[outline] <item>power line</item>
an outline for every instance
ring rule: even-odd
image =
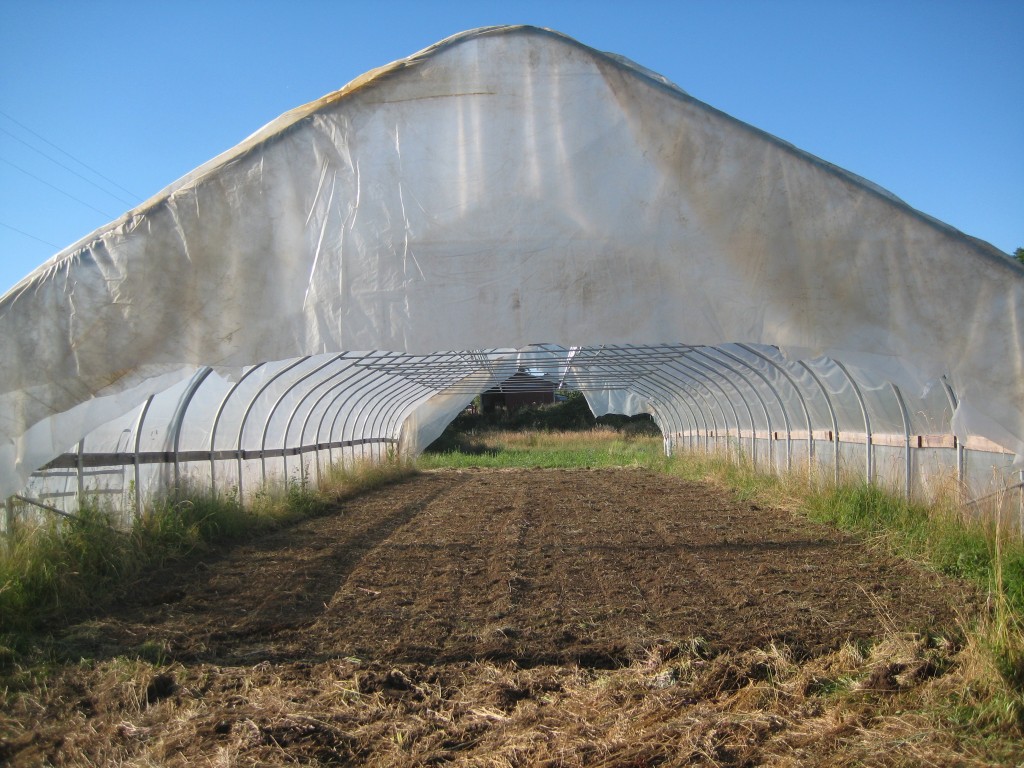
[[[8,135],[25,146],[49,160],[64,169],[82,179],[93,186],[123,203],[133,207],[136,203],[126,199],[104,187],[56,159],[7,130],[0,126],[0,131]]]
[[[0,157],[0,161],[4,162],[30,177],[70,198],[110,219],[116,218],[115,216],[97,208],[89,203],[73,195],[13,163],[5,158]]]
[[[119,184],[90,166],[73,155],[37,133],[30,128],[8,114],[0,110],[0,115],[2,115],[23,129],[37,138],[70,158],[101,178],[110,183],[130,196],[134,199],[142,199],[142,197],[129,190]]]
[[[30,234],[3,222],[0,222],[0,226],[2,226],[24,236],[59,250],[60,247],[50,242]]]

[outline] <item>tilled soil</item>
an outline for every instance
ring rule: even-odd
[[[898,632],[946,631],[953,627],[967,592],[907,562],[895,559],[842,534],[776,510],[734,500],[717,488],[643,470],[539,470],[426,472],[345,503],[337,512],[299,523],[170,573],[141,588],[119,609],[66,629],[61,644],[91,662],[67,668],[37,700],[9,698],[0,733],[0,756],[19,764],[157,761],[210,762],[232,748],[235,762],[275,761],[266,750],[280,749],[279,761],[395,763],[374,740],[359,742],[372,720],[410,765],[467,759],[486,743],[480,733],[459,731],[450,712],[444,724],[431,721],[479,670],[541,670],[521,685],[494,682],[490,698],[465,711],[507,712],[524,700],[551,701],[565,677],[620,667],[651,656],[652,649],[687,648],[705,658],[778,646],[792,659],[816,658],[852,642]],[[368,694],[385,703],[401,698],[423,731],[415,757],[396,739],[395,712],[373,718],[351,702]],[[290,680],[306,692],[261,725],[258,691]],[[298,717],[299,704],[328,690],[343,691],[336,703],[321,700],[316,715],[332,722],[330,733]],[[193,723],[174,740],[169,716],[154,715],[164,705]],[[111,665],[127,657],[146,661],[112,683]],[[226,738],[252,728],[257,736],[228,748]],[[159,756],[146,751],[145,743],[161,743]]]

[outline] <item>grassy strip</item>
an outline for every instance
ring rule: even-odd
[[[56,518],[37,526],[17,528],[0,557],[0,659],[22,640],[21,636],[39,627],[42,623],[96,607],[108,601],[118,588],[123,587],[152,569],[225,541],[240,539],[293,520],[316,514],[344,499],[401,478],[415,471],[409,464],[391,462],[349,469],[331,468],[317,491],[294,483],[261,491],[244,507],[235,495],[212,496],[207,492],[184,492],[176,499],[157,500],[124,531],[116,527],[117,516],[94,501],[87,501],[72,519]]]
[[[422,455],[416,463],[422,469],[447,468],[592,468],[616,466],[650,467],[666,465],[660,438],[632,434],[607,427],[599,427],[592,430],[563,432],[530,431],[480,431],[463,434],[456,440],[450,440]]]

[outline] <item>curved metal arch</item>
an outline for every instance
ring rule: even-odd
[[[266,465],[265,456],[267,449],[267,439],[271,423],[278,408],[287,397],[301,384],[330,366],[343,357],[345,352],[332,357],[298,377],[282,391],[271,407],[266,415],[261,440],[261,471],[264,484],[266,483]],[[287,484],[288,477],[287,454],[282,452],[283,475]],[[287,426],[290,422],[290,416],[283,433],[281,447],[283,452],[287,447]],[[296,407],[304,400],[305,396],[298,400]]]
[[[694,352],[693,348],[684,353],[683,356],[689,366],[699,366],[700,368],[708,371],[707,381],[713,384],[720,391],[732,410],[737,430],[737,446],[742,446],[742,429],[739,414],[733,401],[718,382],[716,376],[722,375],[706,364],[689,357],[689,354]],[[750,418],[751,434],[753,434],[753,425],[752,416],[749,412],[748,407],[748,417]],[[728,437],[728,423],[727,425],[727,439]],[[741,400],[746,404],[741,395]]]
[[[838,417],[830,396],[826,388],[823,383],[806,362],[801,360],[797,362],[811,377],[818,387],[824,399],[828,409],[832,426],[833,442],[833,454],[834,482],[838,485],[840,478],[840,473],[839,426]]]
[[[351,369],[354,365],[347,365],[329,374],[306,391],[293,407],[286,422],[282,438],[282,443],[285,478],[288,470],[287,461],[288,438],[294,420],[304,402],[318,390]],[[317,398],[315,402],[311,405],[303,421],[298,437],[298,441],[300,469],[300,482],[305,486],[306,480],[301,450],[304,446],[305,427],[314,410],[322,398]],[[352,359],[345,356],[349,353],[343,353],[330,360],[328,365],[334,365],[342,361],[348,361]],[[305,378],[307,379],[312,375],[315,371]]]
[[[400,379],[392,374],[380,374],[380,378],[376,381],[371,381],[369,388],[360,390],[355,402],[358,407],[353,408],[348,411],[342,424],[341,433],[342,438],[349,432],[348,427],[350,417],[355,416],[353,423],[352,437],[356,436],[355,428],[366,404],[364,400],[368,399],[372,402],[374,398],[379,397],[381,388],[385,390],[392,386],[395,381]],[[384,353],[380,359],[397,356],[393,353]],[[361,443],[360,445],[360,459],[364,454]]]
[[[360,369],[355,364],[344,369],[340,373],[350,373],[349,377],[329,387],[321,396],[311,409],[310,414],[314,411],[321,401],[325,399],[335,391],[348,385],[353,379],[357,379],[360,375],[370,373],[365,369]],[[337,400],[340,395],[325,405],[324,411],[317,426],[315,437],[316,445],[324,443],[321,437],[323,427],[331,408]],[[333,465],[333,447],[328,434],[328,463]],[[317,456],[317,481],[319,485],[322,481],[322,477],[318,449]]]
[[[696,395],[690,391],[689,382],[674,376],[669,376],[667,371],[662,367],[650,373],[646,378],[661,378],[663,386],[666,379],[669,383],[666,388],[668,392],[677,393],[681,397],[687,397],[694,407],[690,412],[700,415],[700,419],[703,424],[704,448],[706,453],[710,452],[710,429],[717,431],[717,423],[714,418],[714,414],[709,404],[707,412],[701,407]],[[707,417],[710,413],[713,426],[709,429]],[[703,395],[699,396],[704,399]]]
[[[420,384],[420,392],[406,400],[393,400],[391,406],[384,415],[382,432],[391,435],[393,439],[398,439],[404,422],[414,410],[440,392]]]
[[[775,397],[779,405],[786,429],[787,457],[787,471],[792,470],[792,451],[791,447],[792,441],[792,425],[785,403],[777,389],[773,386],[764,373],[747,361],[723,347],[714,347],[717,351],[747,368],[758,377]],[[774,451],[772,451],[772,457],[771,466],[775,466]],[[769,428],[770,436],[774,434]],[[771,438],[768,445],[771,446]]]
[[[709,450],[708,441],[708,434],[710,430],[705,412],[696,398],[688,388],[681,386],[679,382],[674,379],[670,379],[671,385],[666,388],[671,403],[680,403],[689,413],[693,420],[694,429],[689,438],[688,450],[694,450],[694,443],[700,446],[702,432],[704,437],[703,441],[705,453]]]
[[[394,400],[383,420],[383,433],[388,434],[396,441],[396,454],[401,445],[401,434],[407,420],[416,409],[427,402],[438,393],[434,392],[428,388],[424,389],[413,397],[400,401]]]
[[[657,389],[648,386],[647,376],[644,376],[630,383],[628,391],[635,391],[650,403],[662,405],[669,422],[677,427],[677,432],[682,432],[683,420],[676,404],[677,398],[671,397],[675,390]],[[687,404],[679,398],[680,402],[692,416],[692,412]],[[695,417],[693,422],[695,430],[698,426]],[[685,426],[689,427],[690,423],[688,419]],[[674,413],[674,421],[671,419]]]
[[[692,451],[694,448],[694,441],[699,439],[696,434],[700,431],[696,413],[687,400],[680,396],[677,396],[668,401],[674,404],[677,402],[684,408],[692,420],[692,429],[687,437],[687,449]]]
[[[321,432],[328,417],[337,402],[338,407],[327,433],[328,453],[328,462],[334,465],[334,430],[342,411],[350,399],[361,391],[355,385],[371,380],[375,372],[367,368],[361,368],[355,364],[353,374],[335,387],[331,387],[331,391],[343,387],[339,393],[329,402],[324,410],[324,415],[316,429],[316,441],[321,442]],[[358,359],[366,359],[365,356]],[[344,452],[341,457],[344,459]]]
[[[348,379],[330,384],[337,378],[348,372],[352,372],[355,366],[349,365],[339,370],[318,384],[309,394],[311,394],[321,387],[329,384],[310,406],[299,429],[299,444],[304,445],[305,436],[310,421],[320,405],[334,390],[348,382]],[[325,408],[318,425],[318,429],[314,434],[315,455],[314,459],[317,466],[317,482],[319,486],[321,479],[319,454],[321,450],[319,436],[322,424],[330,405],[329,403]],[[286,429],[290,432],[291,422]]]
[[[636,376],[624,387],[623,391],[635,391],[650,402],[660,402],[668,409],[675,414],[675,422],[681,429],[683,422],[676,404],[676,399],[672,396],[675,391],[675,387],[667,386],[654,386],[654,382],[650,381],[650,373],[641,373]],[[601,363],[602,368],[614,373],[629,372],[633,371],[628,364],[616,359],[615,350],[609,350],[609,358]]]
[[[174,485],[175,493],[180,492],[180,464],[179,457],[181,428],[187,411],[191,402],[199,388],[213,371],[213,367],[205,366],[196,373],[171,421],[171,428],[173,436],[174,478]]]
[[[867,406],[859,386],[843,364],[839,360],[833,359],[834,363],[844,375],[853,388],[859,406],[861,410],[865,428],[865,464],[866,482],[870,485],[873,481],[873,462],[872,435],[870,423],[870,418]]]
[[[714,372],[733,387],[742,402],[747,414],[750,427],[750,447],[752,464],[756,469],[757,463],[756,428],[752,410],[746,397],[732,378],[717,371],[710,363],[720,365],[735,376],[743,380],[746,385],[752,389],[753,387],[743,374],[732,367],[705,352],[703,347],[694,347],[689,351],[700,356],[710,362],[700,364]]]
[[[655,390],[648,394],[643,391],[642,387],[647,383],[645,378],[630,384],[630,391],[635,391],[641,396],[645,398],[652,408],[655,421],[664,432],[664,427],[668,427],[668,434],[663,434],[667,454],[671,454],[676,438],[681,435],[685,428],[688,433],[697,429],[697,423],[687,403],[680,398],[672,397],[672,393],[659,390]],[[689,417],[685,419],[680,407],[684,408]]]
[[[814,459],[813,423],[804,397],[800,387],[789,373],[786,368],[759,351],[743,343],[739,343],[738,346],[770,364],[783,376],[793,389],[799,401],[805,420],[808,436],[808,462],[809,468]]]
[[[215,450],[217,430],[226,405],[246,379],[252,374],[264,366],[267,362],[261,362],[252,366],[245,371],[223,397],[215,413],[210,433],[209,449],[211,454],[210,463],[212,494],[216,497],[217,493],[216,474],[216,462],[213,456]]]
[[[910,435],[911,427],[910,416],[900,389],[896,384],[889,382],[889,385],[897,401],[900,411],[904,429],[905,447],[905,498],[909,501],[911,497],[912,477],[912,466],[911,439]]]
[[[327,436],[329,444],[337,442],[334,438],[335,430],[338,419],[346,406],[354,397],[363,393],[362,389],[351,388],[344,391],[337,396],[326,408],[324,418],[339,400],[338,408],[332,421]],[[362,368],[357,373],[362,375],[358,383],[364,383],[368,380],[372,381],[372,374],[377,372],[367,368]],[[334,464],[333,449],[329,447],[329,461]],[[342,466],[344,466],[344,451],[342,451],[341,460]],[[344,383],[352,383],[354,376]]]
[[[656,386],[649,379],[650,373],[640,373],[625,385],[621,387],[621,391],[634,392],[652,403],[660,403],[668,410],[665,415],[670,416],[675,413],[675,423],[681,427],[683,421],[671,395],[675,391],[675,387]],[[633,370],[620,360],[616,360],[616,355],[610,350],[609,359],[601,362],[602,369],[607,369],[607,372],[615,373]]]
[[[678,360],[671,360],[659,369],[667,375],[678,373],[686,377],[693,386],[696,393],[707,402],[710,415],[711,415],[715,434],[716,448],[721,431],[724,431],[727,439],[730,431],[727,413],[718,396],[704,380],[703,376],[698,373],[694,373],[691,368]],[[720,431],[712,402],[717,406],[722,418],[724,429]],[[710,451],[710,436],[707,437],[708,450]],[[708,393],[706,397],[701,388]]]
[[[718,440],[721,433],[716,419],[712,402],[717,405],[722,417],[726,438],[730,433],[728,416],[717,395],[707,384],[699,373],[694,373],[691,367],[676,360],[668,362],[661,370],[667,373],[677,373],[687,378],[679,380],[686,380],[692,385],[696,394],[707,403],[708,411],[712,417],[713,427],[717,447]],[[706,436],[706,451],[710,452],[710,436]],[[707,396],[701,391],[701,387],[707,392]],[[686,370],[679,370],[680,366]]]
[[[150,407],[154,399],[155,395],[150,395],[146,400],[143,405],[135,426],[135,431],[133,444],[134,454],[135,504],[135,516],[137,520],[141,516],[142,510],[141,481],[140,450],[143,426]]]
[[[768,443],[769,451],[769,466],[774,469],[774,456],[771,447],[771,436],[774,434],[772,426],[772,421],[769,408],[758,387],[739,369],[732,368],[728,363],[713,356],[708,352],[703,353],[717,362],[733,371],[743,380],[753,393],[760,405],[764,416],[766,429],[769,435]],[[727,354],[724,350],[716,346],[714,347],[704,347],[705,350],[711,350],[723,354]],[[777,393],[769,386],[770,391],[778,397]],[[753,369],[748,363],[747,367]],[[736,359],[734,356],[729,359]]]
[[[650,402],[659,403],[666,409],[670,409],[675,415],[675,424],[677,428],[674,434],[668,435],[668,444],[670,454],[675,444],[675,437],[681,437],[684,427],[687,433],[687,448],[691,450],[694,433],[698,431],[699,425],[696,417],[692,409],[685,399],[674,393],[661,393],[656,398],[649,398]],[[684,420],[682,409],[685,409],[685,414],[689,417]]]
[[[240,421],[236,442],[236,449],[238,453],[238,486],[239,500],[243,499],[243,456],[242,441],[246,424],[249,416],[259,397],[280,377],[297,366],[308,360],[312,356],[305,356],[298,359],[283,368],[267,380],[251,398]]]
[[[622,391],[635,392],[651,403],[661,404],[665,410],[666,416],[671,417],[674,413],[674,422],[671,418],[667,419],[671,424],[675,424],[681,432],[684,421],[676,404],[678,398],[674,396],[677,390],[675,386],[658,385],[650,380],[653,372],[639,374],[623,387]],[[602,366],[614,372],[630,371],[630,367],[621,361],[605,361]],[[679,400],[689,412],[693,413],[685,401]],[[609,360],[614,360],[615,355],[611,354]],[[694,419],[694,429],[698,427]],[[689,419],[685,422],[689,427]]]
[[[401,406],[405,403],[415,401],[424,386],[417,382],[397,376],[398,380],[394,389],[385,393],[371,404],[364,422],[364,430],[368,424],[370,437],[385,439],[387,419],[387,415],[393,412],[396,405]],[[372,459],[374,448],[377,444],[378,461],[381,457],[379,444],[371,443],[369,450]]]
[[[954,433],[954,437],[956,448],[956,466],[958,487],[962,489],[964,485],[964,450],[962,442]],[[945,375],[943,375],[940,380],[949,403],[951,407],[950,430],[952,433],[952,421],[955,416],[958,405],[958,399],[955,394]]]
[[[366,440],[368,436],[373,437],[376,424],[376,415],[371,425],[370,418],[378,411],[381,404],[387,402],[391,397],[407,391],[413,384],[403,377],[392,375],[380,390],[375,392],[373,397],[360,401],[354,411],[353,434],[355,434],[361,419],[363,426],[359,433],[361,435],[360,440]],[[363,441],[360,445],[360,458],[366,460],[367,444]],[[369,450],[371,459],[373,454],[372,446]]]
[[[672,364],[688,370],[694,374],[696,380],[700,381],[708,391],[713,393],[709,385],[713,385],[720,393],[732,411],[738,435],[742,439],[742,430],[738,411],[736,410],[735,405],[724,389],[713,376],[702,372],[701,368],[708,368],[685,356],[685,363],[681,360],[673,361]],[[725,423],[725,431],[727,440],[731,435],[731,430],[728,418],[728,414],[722,406],[718,396],[714,394],[714,399],[722,411],[723,419]]]

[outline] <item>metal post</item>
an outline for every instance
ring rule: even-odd
[[[842,363],[837,360],[833,360],[836,366],[843,372],[853,389],[862,413],[865,428],[866,444],[865,450],[866,456],[865,460],[866,464],[866,482],[870,485],[873,481],[873,461],[872,438],[869,413],[861,391],[857,383]]]
[[[838,486],[840,478],[840,465],[839,432],[838,418],[828,393],[818,376],[813,372],[808,364],[803,361],[799,361],[799,363],[815,382],[820,390],[828,409],[832,426],[833,444],[834,482]]]
[[[212,367],[203,367],[194,377],[177,412],[172,419],[170,428],[173,435],[174,483],[176,495],[180,490],[180,464],[179,459],[180,437],[181,430],[188,407],[199,388],[213,371]]]
[[[799,386],[782,365],[750,346],[741,343],[737,346],[755,355],[771,365],[789,382],[797,397],[804,415],[808,436],[808,464],[809,470],[814,459],[813,425],[807,405]],[[791,458],[787,464],[787,469],[791,469]]]
[[[899,406],[904,427],[905,445],[905,496],[908,502],[911,498],[912,480],[912,464],[909,414],[905,402],[899,389],[894,383],[889,382],[891,388],[897,400]]]
[[[267,363],[263,362],[254,365],[244,372],[223,397],[216,411],[210,432],[210,439],[209,448],[211,457],[210,461],[211,481],[212,491],[215,496],[217,492],[216,479],[216,460],[213,458],[216,447],[216,440],[217,430],[224,410],[227,404],[238,389],[249,376]]]
[[[954,434],[954,438],[956,454],[957,484],[962,494],[964,487],[964,448],[961,440]],[[958,405],[958,400],[945,376],[942,376],[941,382],[951,408],[951,422]]]
[[[141,477],[140,459],[139,459],[143,426],[149,409],[154,398],[151,394],[143,405],[135,427],[134,452],[134,456],[133,460],[134,466],[135,490],[135,518],[140,519],[142,512]]]
[[[84,437],[77,443],[77,460],[76,464],[77,484],[77,493],[76,500],[80,508],[84,492]]]

